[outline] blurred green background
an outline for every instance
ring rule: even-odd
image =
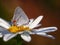
[[[44,17],[41,23],[42,23],[42,27],[49,26],[57,26],[58,27],[58,31],[52,33],[48,33],[51,34],[57,38],[54,40],[44,37],[35,35],[31,35],[32,39],[32,41],[28,43],[24,41],[20,38],[20,36],[19,35],[12,39],[7,42],[4,42],[2,38],[0,38],[0,45],[17,45],[17,42],[19,43],[18,41],[21,41],[22,40],[22,41],[23,45],[60,45],[60,34],[59,36],[60,32],[60,0],[0,0],[0,17],[8,21],[10,21],[14,13],[14,9],[18,6],[22,7],[22,8],[25,12],[29,18],[35,18],[40,15],[43,15]],[[17,40],[16,39],[17,37]],[[22,43],[20,43],[20,44],[21,44]]]

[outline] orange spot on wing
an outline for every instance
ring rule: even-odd
[[[15,23],[17,21],[15,20],[12,22]]]

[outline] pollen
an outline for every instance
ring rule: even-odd
[[[26,30],[30,30],[30,28],[26,26],[16,26],[14,25],[12,26],[7,30],[13,33],[21,32]]]

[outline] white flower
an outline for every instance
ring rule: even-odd
[[[40,16],[35,19],[36,20],[32,19],[28,19],[28,18],[24,12],[20,7],[17,7],[15,10],[13,18],[11,21],[12,24],[10,24],[6,21],[1,18],[0,19],[0,37],[3,37],[3,40],[6,41],[10,40],[11,39],[17,35],[18,34],[20,34],[22,39],[25,41],[30,42],[31,40],[30,34],[35,34],[47,37],[55,39],[54,38],[52,35],[50,35],[46,34],[49,32],[53,32],[57,30],[57,28],[55,27],[49,27],[36,29],[34,28],[42,25],[38,23],[42,20],[43,16]]]

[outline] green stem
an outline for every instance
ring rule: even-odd
[[[22,45],[22,40],[20,36],[21,35],[17,35],[16,39],[17,41],[17,45]]]

